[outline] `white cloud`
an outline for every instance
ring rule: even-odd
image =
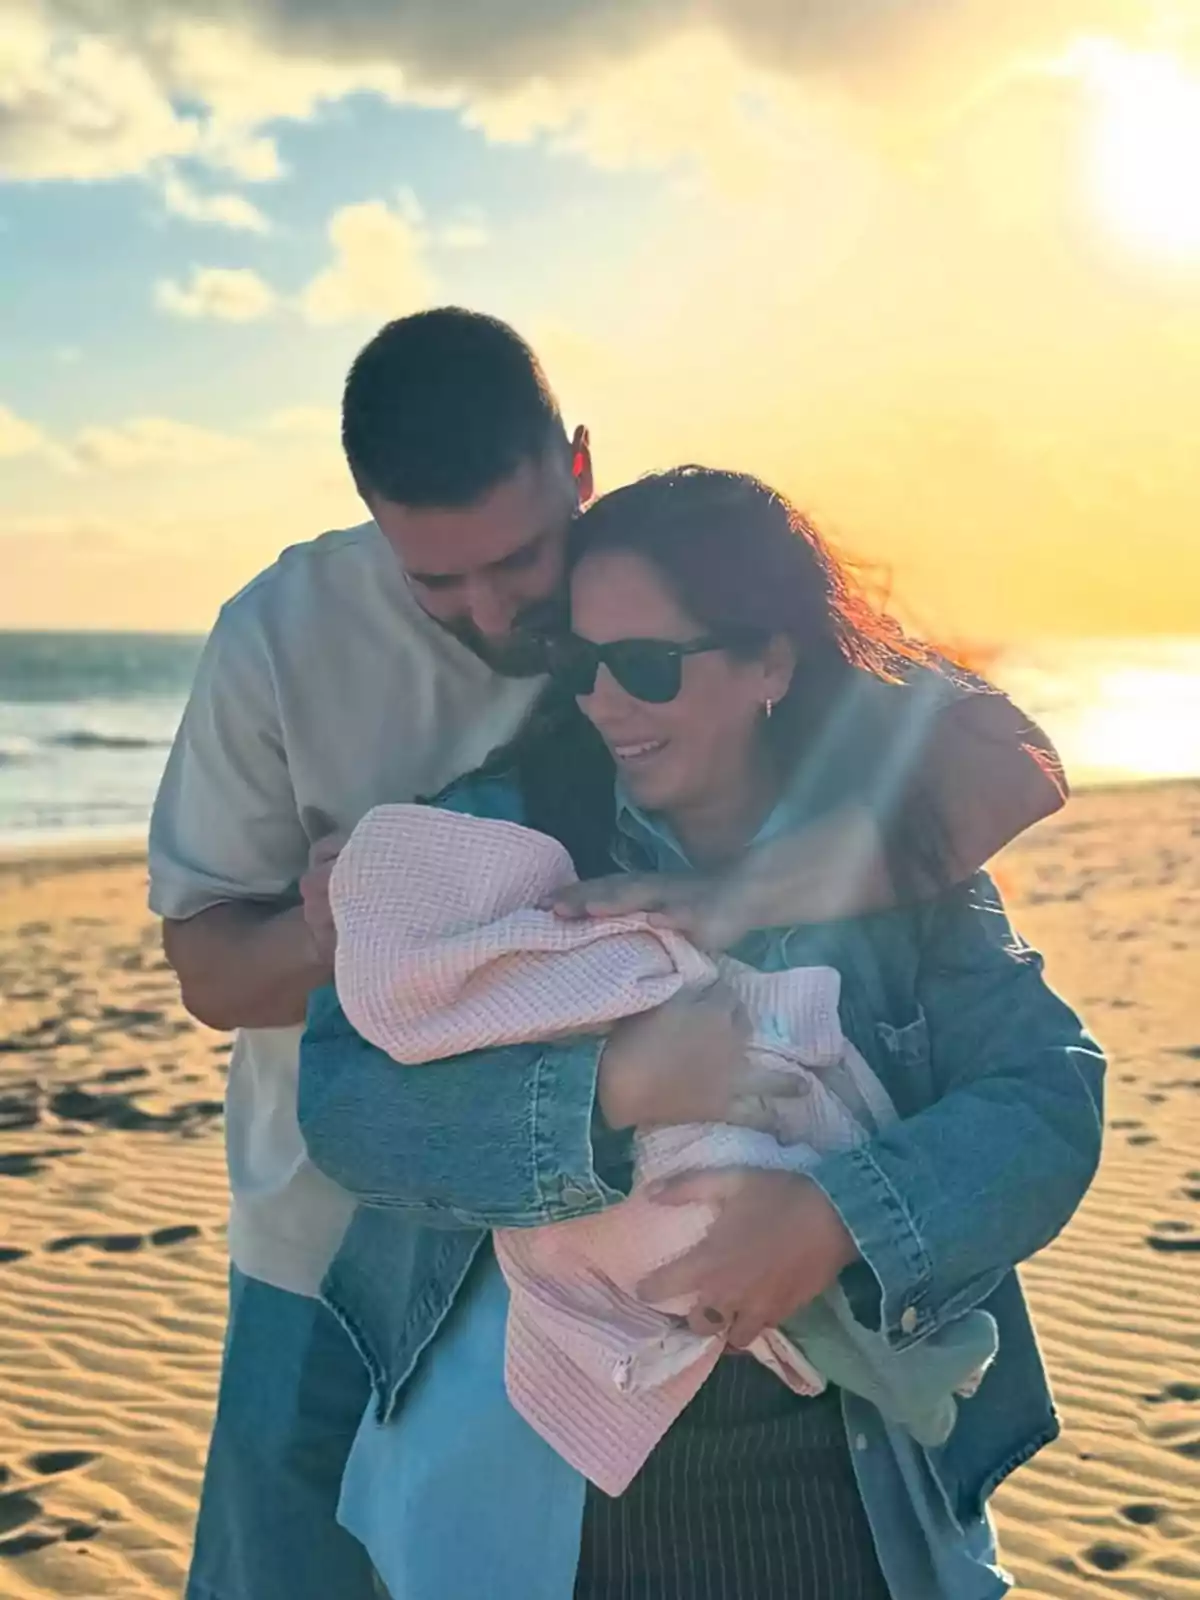
[[[395,58],[374,49],[348,55],[322,43],[315,49],[295,48],[284,33],[270,38],[253,6],[225,5],[225,21],[187,17],[188,6],[159,0],[154,49],[165,81],[207,107],[218,130],[251,133],[270,120],[307,120],[321,107],[362,91],[397,99],[406,94],[405,77]],[[205,13],[220,13],[222,7],[204,2]]]
[[[777,165],[810,164],[822,138],[828,100],[810,85],[803,89],[781,71],[750,66],[722,33],[702,29],[649,47],[624,60],[597,65],[584,76],[569,76],[476,94],[463,112],[464,121],[495,142],[518,143],[546,137],[554,148],[581,156],[604,169],[687,167],[702,170],[729,192],[746,194],[772,182]]]
[[[194,320],[207,318],[245,324],[270,315],[278,306],[278,297],[272,287],[252,269],[194,268],[189,284],[183,285],[169,279],[160,281],[155,287],[155,301],[160,309],[172,315]]]
[[[501,139],[559,134],[571,149],[607,164],[646,164],[699,153],[730,168],[720,149],[723,127],[742,145],[759,109],[745,101],[763,93],[850,94],[872,118],[899,105],[923,119],[956,107],[1014,65],[1052,59],[1082,32],[1144,44],[1156,25],[1171,22],[1173,47],[1200,48],[1200,27],[1175,0],[828,0],[512,0],[470,7],[470,20],[442,0],[346,0],[331,8],[302,0],[43,0],[0,0],[6,70],[0,95],[0,160],[19,177],[100,177],[145,170],[156,160],[186,152],[249,181],[268,181],[282,170],[269,125],[281,119],[302,120],[354,93],[374,93],[396,102],[457,107],[490,137]],[[697,37],[731,69],[693,75]]]
[[[49,513],[0,517],[0,540],[11,538],[22,543],[22,561],[32,557],[51,558],[110,557],[148,546],[153,542],[151,538],[134,534],[129,523],[93,517]]]
[[[150,62],[102,35],[54,30],[26,4],[0,2],[0,168],[9,178],[86,180],[123,176],[144,171],[153,161],[193,151],[199,140],[199,123],[178,114]]]
[[[393,206],[379,199],[346,206],[331,214],[326,232],[332,248],[332,263],[316,274],[294,299],[287,299],[257,273],[247,268],[194,268],[188,283],[162,279],[155,287],[155,304],[167,314],[194,320],[208,318],[246,324],[287,308],[313,325],[327,325],[364,317],[392,318],[420,308],[433,300],[436,285],[426,257],[431,237],[419,203],[411,191],[402,191]],[[308,408],[297,408],[279,415],[290,419],[280,431],[296,431],[295,422]]]
[[[485,247],[490,242],[490,231],[482,215],[471,209],[449,219],[436,230],[436,242],[444,248],[455,250],[472,251]]]
[[[188,156],[253,183],[280,177],[279,151],[264,126],[279,119],[306,120],[320,107],[356,92],[372,92],[399,99],[404,78],[396,66],[378,58],[339,62],[322,49],[306,57],[277,42],[264,43],[252,8],[216,4],[204,9],[226,13],[224,21],[188,16],[188,5],[152,0],[137,5],[101,0],[0,0],[0,172],[14,180],[100,180],[150,173],[162,160]]]
[[[116,426],[89,426],[80,431],[74,442],[74,453],[83,466],[119,471],[161,466],[184,468],[219,464],[248,454],[253,448],[246,439],[163,417],[149,416],[131,419]]]
[[[50,446],[48,438],[39,428],[28,422],[6,407],[0,405],[0,460],[14,459],[31,455],[43,454]]]
[[[43,430],[0,404],[0,461],[24,459],[38,459],[64,472],[71,472],[75,465],[73,457]]]
[[[426,237],[420,223],[413,219],[411,204],[402,199],[399,209],[390,208],[384,201],[370,201],[344,207],[333,215],[327,228],[334,255],[333,263],[314,278],[300,296],[299,305],[303,316],[312,324],[326,324],[367,316],[390,318],[407,314],[429,303],[435,290],[426,259]]]
[[[193,222],[264,234],[270,232],[270,223],[261,210],[241,195],[230,193],[201,193],[177,173],[169,170],[163,175],[161,193],[166,208],[171,214]]]
[[[337,440],[340,427],[340,416],[335,408],[315,406],[292,406],[270,414],[261,424],[264,431],[279,436],[291,438]]]
[[[40,457],[65,471],[92,470],[131,473],[154,467],[200,468],[238,460],[263,451],[268,435],[277,450],[295,442],[310,450],[319,443],[338,447],[340,418],[337,408],[311,405],[284,407],[263,417],[249,436],[227,433],[162,416],[133,417],[118,423],[86,425],[70,439],[60,441],[4,406],[0,406],[0,461]]]

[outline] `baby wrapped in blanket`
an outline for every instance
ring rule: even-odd
[[[622,1493],[726,1349],[723,1335],[700,1336],[679,1325],[686,1305],[647,1306],[634,1293],[641,1278],[699,1243],[714,1219],[710,1205],[658,1208],[643,1194],[646,1183],[687,1171],[734,1167],[809,1171],[824,1155],[865,1142],[897,1116],[886,1090],[840,1029],[838,972],[823,966],[762,973],[729,958],[711,959],[674,931],[652,927],[640,916],[567,923],[537,906],[576,877],[569,855],[554,839],[517,825],[414,805],[379,806],[362,820],[336,863],[329,895],[338,933],[336,983],[343,1009],[356,1030],[406,1068],[492,1046],[598,1031],[720,977],[737,993],[751,1022],[750,1048],[802,1079],[802,1093],[781,1103],[781,1137],[728,1126],[691,1126],[638,1132],[634,1144],[634,1186],[628,1199],[597,1215],[525,1230],[496,1230],[495,1251],[510,1290],[505,1359],[506,1387],[513,1406],[564,1459],[608,1494]],[[832,1381],[861,1395],[927,1445],[943,1442],[953,1427],[957,1395],[971,1392],[996,1351],[995,1321],[976,1310],[901,1353],[856,1320],[839,1286],[758,1339],[750,1352],[797,1392],[813,1394]]]

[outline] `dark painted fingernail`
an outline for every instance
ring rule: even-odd
[[[724,1314],[718,1309],[711,1307],[704,1307],[702,1314],[706,1322],[714,1326],[723,1326],[726,1320]]]

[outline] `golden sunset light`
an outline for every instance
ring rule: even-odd
[[[1078,48],[1075,57],[1095,87],[1099,101],[1092,174],[1096,201],[1114,229],[1139,250],[1188,263],[1200,258],[1200,76],[1189,74],[1182,59],[1164,54],[1137,54],[1099,43]]]
[[[1200,0],[0,0],[0,1199],[0,1600],[1055,1600],[1200,1600]]]

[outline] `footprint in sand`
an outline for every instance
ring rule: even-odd
[[[41,1500],[23,1488],[0,1493],[0,1557],[15,1559],[60,1542],[83,1543],[96,1538],[101,1532],[100,1526],[75,1519],[47,1515]],[[89,1464],[97,1458],[96,1453],[82,1450],[42,1451],[26,1459],[24,1466],[40,1478],[54,1477]],[[9,1470],[5,1469],[0,1482],[8,1482]]]
[[[118,1234],[98,1235],[80,1234],[64,1236],[49,1242],[44,1248],[49,1253],[57,1254],[85,1247],[95,1248],[110,1254],[132,1253],[141,1249],[145,1241],[145,1236],[140,1234]]]
[[[197,1131],[223,1114],[223,1102],[216,1100],[187,1102],[161,1114],[144,1111],[135,1101],[140,1090],[105,1093],[94,1093],[77,1084],[59,1091],[50,1098],[50,1109],[64,1122],[81,1123],[127,1131],[179,1131],[185,1134]]]
[[[1134,1503],[1122,1507],[1120,1513],[1126,1520],[1139,1527],[1154,1526],[1163,1518],[1164,1512],[1162,1507],[1152,1503]]]
[[[1194,1232],[1189,1222],[1169,1220],[1156,1223],[1154,1232],[1146,1236],[1146,1243],[1152,1249],[1161,1253],[1200,1253],[1200,1235]]]
[[[39,1517],[43,1509],[41,1503],[23,1490],[15,1490],[0,1495],[0,1534],[6,1535],[16,1529],[23,1526]]]
[[[150,1241],[154,1246],[163,1247],[187,1241],[200,1236],[201,1230],[199,1226],[187,1224],[164,1227],[154,1231],[150,1235]]]
[[[1200,1383],[1177,1381],[1169,1384],[1157,1393],[1144,1395],[1145,1402],[1152,1404],[1160,1404],[1171,1401],[1190,1403],[1200,1402]]]
[[[59,1542],[82,1543],[97,1538],[102,1530],[97,1525],[50,1516],[41,1528],[36,1528],[0,1540],[0,1557],[15,1559],[30,1554]]]
[[[32,1531],[9,1538],[0,1539],[0,1557],[16,1558],[30,1554],[58,1542],[58,1534],[47,1532]]]
[[[1106,1572],[1118,1572],[1128,1566],[1133,1558],[1133,1552],[1122,1546],[1106,1541],[1102,1541],[1093,1545],[1083,1552],[1083,1560],[1098,1570]]]
[[[148,1076],[148,1069],[142,1067],[111,1068],[100,1075],[99,1082],[110,1084],[143,1079]]]
[[[42,1172],[50,1161],[63,1157],[73,1156],[80,1153],[80,1147],[56,1147],[34,1152],[12,1152],[0,1154],[0,1177],[30,1177]]]
[[[108,1254],[126,1254],[138,1252],[148,1243],[157,1247],[166,1247],[198,1237],[201,1232],[200,1226],[188,1224],[169,1226],[155,1230],[148,1235],[135,1233],[119,1234],[80,1234],[63,1236],[48,1242],[43,1248],[47,1253],[58,1254],[82,1248],[96,1249]]]
[[[1159,1446],[1168,1449],[1190,1461],[1200,1461],[1200,1433],[1194,1416],[1173,1414],[1169,1411],[1161,1420],[1147,1421],[1144,1425],[1145,1431]],[[1194,1404],[1200,1402],[1200,1384],[1179,1381],[1169,1384],[1156,1394],[1144,1395],[1145,1402],[1152,1405],[1163,1405],[1175,1402]]]
[[[0,1041],[0,1052],[11,1054],[24,1054],[72,1042],[60,1018],[51,1017],[43,1019],[28,1029]]]
[[[11,1093],[0,1097],[0,1132],[24,1131],[37,1125],[40,1117],[39,1095],[35,1084],[32,1093],[23,1094]]]
[[[95,1452],[78,1449],[65,1449],[39,1452],[27,1458],[25,1462],[26,1467],[40,1476],[57,1476],[90,1464],[98,1458]]]

